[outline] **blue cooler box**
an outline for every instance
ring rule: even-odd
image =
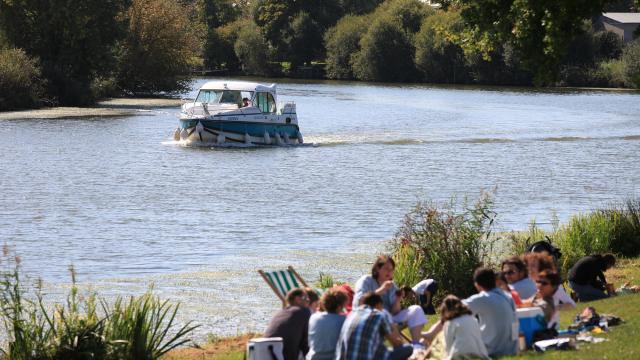
[[[534,332],[539,330],[543,330],[546,328],[546,324],[544,320],[544,315],[542,309],[538,307],[530,307],[526,308],[517,308],[517,317],[519,321],[520,332],[524,334],[527,347],[530,348],[532,345]]]

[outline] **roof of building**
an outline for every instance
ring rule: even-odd
[[[267,85],[252,82],[238,81],[226,81],[210,81],[205,83],[200,89],[213,90],[220,90],[224,89],[233,90],[246,91],[275,92],[276,86],[275,84]]]
[[[611,12],[601,14],[605,17],[613,20],[620,23],[640,23],[640,13],[622,13]]]

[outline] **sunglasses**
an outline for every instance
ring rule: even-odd
[[[551,284],[550,282],[546,281],[537,281],[536,280],[537,284],[543,285],[541,286],[546,286]]]
[[[512,270],[508,270],[510,271],[504,271],[503,274],[506,275],[512,275],[516,274],[516,272]]]

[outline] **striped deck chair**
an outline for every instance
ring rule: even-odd
[[[294,270],[292,266],[289,266],[286,270],[282,270],[269,272],[265,272],[261,270],[258,270],[259,273],[282,302],[283,308],[286,307],[286,294],[293,289],[308,286],[299,274]]]

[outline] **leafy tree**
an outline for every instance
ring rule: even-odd
[[[369,13],[375,9],[379,4],[383,2],[383,0],[342,0],[342,7],[345,14],[361,15],[364,14]]]
[[[126,14],[128,25],[127,37],[119,45],[118,53],[119,65],[117,77],[119,86],[127,92],[135,94],[144,94],[160,92],[172,92],[185,90],[190,81],[183,76],[195,62],[197,57],[200,53],[200,31],[188,16],[189,9],[177,2],[170,0],[133,0],[131,5]]]
[[[482,50],[487,56],[497,44],[509,43],[522,60],[524,66],[535,73],[536,84],[550,84],[555,79],[559,65],[571,40],[582,31],[583,20],[599,15],[610,0],[540,0],[536,1],[518,0],[459,0],[455,2],[461,7],[462,17],[468,25],[469,32],[466,41],[468,47],[473,46]]]
[[[233,46],[238,31],[234,31],[234,36],[230,38],[231,33],[228,28],[222,29],[224,27],[238,20],[249,6],[246,1],[228,0],[201,0],[202,2],[200,6],[204,22],[206,26],[206,40],[204,46],[204,63],[207,68],[219,68],[223,67],[232,70],[237,70],[239,66],[239,62],[234,51]]]
[[[231,71],[236,71],[240,69],[240,61],[236,55],[234,45],[237,40],[240,24],[244,24],[244,20],[239,19],[233,22],[210,31],[205,48],[205,65],[209,68],[224,68]]]
[[[239,2],[234,0],[202,0],[202,9],[207,27],[210,30],[223,26],[236,20],[241,16],[243,8]]]
[[[37,60],[28,56],[22,49],[4,49],[0,46],[0,111],[22,108],[36,107],[43,95],[43,85],[40,77],[41,71]]]
[[[636,88],[640,88],[640,38],[629,43],[625,46],[622,57],[622,61],[624,65],[625,82],[628,86]]]
[[[330,27],[334,25],[343,14],[343,10],[338,0],[300,0],[296,1],[280,0],[261,0],[255,5],[254,20],[261,30],[265,38],[271,46],[275,48],[279,60],[295,60],[295,52],[301,49],[291,41],[297,42],[299,38],[322,38],[316,34],[322,34]],[[304,30],[315,34],[295,34],[291,20],[301,12],[307,13],[316,25],[312,25],[308,20],[304,26]],[[324,51],[322,41],[305,44],[312,48],[310,52],[321,55]],[[302,21],[297,23],[298,27],[303,25]]]
[[[0,0],[0,25],[10,43],[19,45],[29,56],[40,58],[43,76],[48,80],[48,92],[63,105],[80,105],[92,102],[93,98],[90,89],[91,79],[97,75],[107,73],[113,69],[112,47],[117,39],[121,38],[122,32],[116,17],[122,10],[125,0]]]
[[[347,15],[340,20],[337,24],[325,33],[325,45],[327,50],[326,61],[326,72],[328,77],[334,79],[353,79],[354,75],[352,69],[353,55],[360,51],[360,41],[367,28],[368,17]]]
[[[387,15],[391,18],[396,20],[401,25],[403,29],[409,33],[416,33],[419,31],[423,21],[426,17],[434,13],[434,10],[429,6],[418,0],[394,0],[385,2],[376,9],[375,16],[377,17]]]
[[[246,21],[241,28],[234,46],[235,52],[242,65],[243,70],[249,74],[265,76],[270,74],[268,59],[268,46],[257,26],[252,21]]]
[[[427,17],[422,24],[420,31],[416,36],[415,42],[416,46],[415,60],[416,66],[423,74],[424,78],[427,82],[443,83],[457,83],[469,81],[468,70],[465,65],[465,57],[463,49],[458,44],[459,39],[464,27],[460,14],[454,11],[443,12]]]
[[[357,78],[362,80],[381,81],[391,81],[400,82],[412,80],[416,80],[415,71],[412,60],[414,51],[413,46],[408,36],[398,22],[388,16],[376,20],[370,27],[367,32],[362,38],[360,42],[361,50],[354,56],[353,65],[353,71]]]
[[[301,11],[291,21],[291,31],[287,41],[289,45],[291,66],[293,68],[304,63],[308,63],[315,58],[321,57],[324,54],[320,53],[323,49],[322,44],[323,30],[319,24],[314,20],[311,17],[307,12]],[[310,46],[315,43],[318,46]]]

